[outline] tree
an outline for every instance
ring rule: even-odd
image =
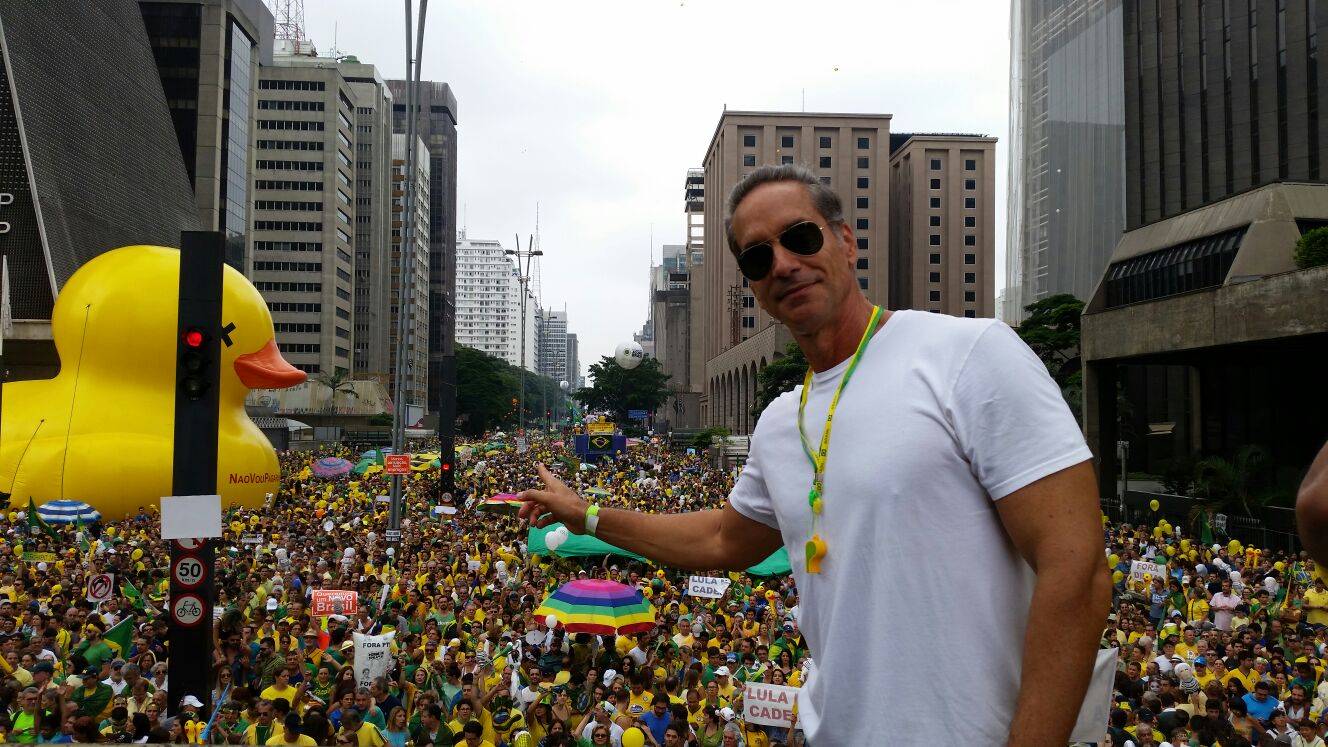
[[[1059,387],[1072,412],[1079,419],[1082,405],[1081,361],[1080,356],[1081,317],[1085,303],[1070,294],[1056,294],[1024,307],[1028,315],[1016,332],[1042,361]]]
[[[590,365],[589,372],[594,384],[577,391],[574,396],[587,410],[600,410],[610,412],[617,423],[626,424],[628,410],[654,410],[662,405],[670,394],[665,383],[670,377],[664,374],[656,358],[646,357],[635,369],[624,369],[611,357],[605,356],[598,362]]]
[[[1294,260],[1299,270],[1328,264],[1328,227],[1320,227],[1304,233],[1298,240],[1295,246]]]
[[[786,345],[784,356],[769,364],[758,372],[758,385],[752,411],[753,417],[757,419],[766,407],[783,393],[790,391],[803,381],[808,367],[808,363],[801,349],[796,343],[791,341]]]
[[[345,369],[338,367],[334,371],[318,373],[317,382],[331,390],[331,397],[328,408],[331,412],[336,412],[336,401],[338,393],[343,392],[358,399],[358,394],[353,388],[353,383],[350,379],[349,373]]]
[[[504,416],[515,411],[510,402],[518,396],[517,383],[510,366],[500,359],[472,348],[458,345],[456,349],[457,395],[457,413],[462,422],[460,429],[462,433],[473,437],[478,436],[503,424]]]

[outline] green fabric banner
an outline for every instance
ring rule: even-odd
[[[620,549],[597,538],[584,535],[570,534],[567,540],[559,546],[555,554],[562,557],[602,556],[608,554],[631,557],[640,560],[646,560],[642,556]],[[786,548],[781,548],[760,563],[748,569],[747,573],[758,576],[784,575],[791,572],[791,566]],[[562,526],[561,524],[554,524],[542,529],[531,528],[528,533],[528,554],[550,555],[544,538],[550,532]]]

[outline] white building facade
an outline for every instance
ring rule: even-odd
[[[456,247],[456,276],[457,298],[456,321],[456,344],[466,346],[502,359],[514,366],[521,366],[521,294],[520,279],[515,265],[498,240],[467,239],[464,232],[459,232]],[[528,325],[526,367],[534,369],[533,347],[535,335]],[[532,320],[535,312],[533,302],[527,301],[527,318]]]

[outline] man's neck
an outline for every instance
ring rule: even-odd
[[[804,334],[794,333],[795,340],[803,352],[814,372],[821,372],[830,369],[851,357],[855,352],[871,316],[873,307],[863,295],[855,294],[848,299],[843,310],[824,326],[814,331]],[[881,322],[888,318],[890,312],[884,311],[881,316]]]

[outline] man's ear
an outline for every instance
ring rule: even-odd
[[[843,246],[844,254],[855,267],[857,258],[856,241],[853,231],[846,221],[844,221],[832,227]]]

